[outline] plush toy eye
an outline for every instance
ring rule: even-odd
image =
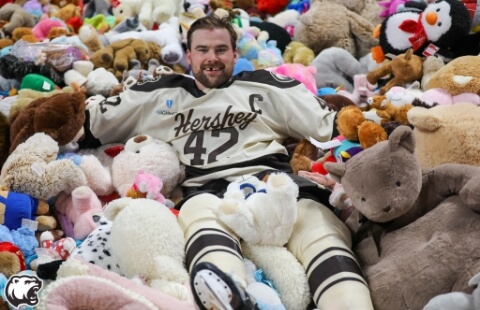
[[[365,202],[366,200],[363,196],[361,199],[362,202]]]
[[[439,12],[440,10],[440,8],[438,8],[437,7],[436,12]]]
[[[394,184],[398,187],[402,186],[401,185],[401,182],[399,181],[398,181]]]
[[[443,25],[441,24],[443,23],[439,22],[438,25],[440,27]]]
[[[138,150],[134,153],[138,153],[137,154],[141,152]]]

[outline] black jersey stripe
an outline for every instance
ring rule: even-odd
[[[190,77],[180,74],[171,74],[169,75],[164,75],[160,78],[149,81],[137,83],[131,86],[130,89],[134,91],[143,92],[151,92],[156,90],[160,88],[181,88],[190,93],[194,97],[198,98],[206,94],[197,88],[194,79]]]
[[[289,164],[289,159],[288,155],[282,154],[270,154],[255,159],[243,162],[226,165],[219,167],[204,169],[188,166],[185,169],[187,179],[195,177],[199,177],[205,175],[228,169],[235,168],[241,168],[255,166],[265,166],[270,167],[273,169],[289,173],[292,172],[291,168]]]
[[[319,258],[323,256],[329,252],[334,251],[340,251],[345,252],[352,256],[353,256],[353,253],[349,250],[345,248],[339,247],[330,247],[323,251],[318,254],[311,260],[306,269],[306,273],[308,274],[313,265]]]
[[[359,281],[367,285],[362,281],[358,279],[364,279],[363,274],[361,269],[357,263],[353,258],[341,255],[336,255],[329,258],[322,262],[312,270],[312,272],[308,275],[308,279],[309,287],[313,290],[311,294],[314,294],[317,288],[318,288],[330,278],[336,275],[342,273],[346,275],[338,279],[334,281],[346,281],[352,277],[347,275],[350,274],[355,274],[359,276],[358,278],[353,277],[357,281]],[[325,290],[325,288],[318,297],[318,300],[321,295]]]
[[[245,81],[249,82],[265,84],[273,86],[284,89],[287,88],[291,88],[297,86],[302,83],[297,80],[289,77],[281,76],[267,70],[257,70],[253,71],[244,71],[240,73],[233,78],[234,82],[237,80],[240,81]]]
[[[205,235],[198,236],[189,246],[186,251],[186,264],[189,268],[194,260],[203,249],[211,248],[208,252],[219,251],[223,251],[232,252],[238,257],[242,260],[242,254],[241,249],[238,244],[231,239],[231,238],[224,235],[214,234],[203,234]],[[205,253],[200,256],[207,255]],[[198,261],[199,257],[195,260]]]
[[[239,242],[232,237],[226,232],[222,230],[214,228],[202,228],[197,231],[191,236],[189,238],[186,242],[186,244],[185,248],[188,248],[190,243],[193,240],[200,234],[205,233],[211,232],[210,234],[216,233],[221,234],[229,238],[234,242],[236,243],[239,248],[240,246]]]
[[[321,297],[328,289],[337,284],[341,282],[350,281],[361,282],[359,283],[365,284],[364,282],[357,278],[353,277],[346,277],[344,278],[338,279],[330,283],[321,290],[318,296],[315,301],[315,304],[318,305]]]

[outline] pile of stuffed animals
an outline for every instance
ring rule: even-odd
[[[195,309],[183,263],[185,242],[173,207],[182,197],[181,184],[185,178],[185,169],[171,145],[141,134],[123,143],[108,144],[96,149],[78,150],[86,109],[124,90],[133,81],[153,80],[162,74],[190,74],[185,55],[186,34],[193,21],[210,13],[231,18],[237,33],[239,58],[233,73],[263,69],[301,81],[312,94],[320,97],[338,111],[336,122],[337,135],[327,145],[311,140],[294,141],[290,154],[292,171],[331,192],[329,204],[352,232],[353,248],[368,283],[375,309],[478,309],[479,253],[474,233],[480,226],[480,150],[478,125],[480,118],[480,0],[128,0],[0,0],[0,296],[8,303],[3,287],[10,276],[34,274],[45,281],[37,309],[70,308],[120,309],[126,304],[139,309]],[[295,201],[299,190],[286,174],[278,174],[266,180],[250,179],[248,184],[256,193],[245,198],[239,189],[245,181],[231,182],[218,217],[241,238],[251,289],[270,283],[278,290],[277,302],[288,309],[306,309],[311,299],[306,278],[300,263],[284,248],[296,219]],[[243,227],[245,213],[260,223],[272,211],[258,203],[275,200],[282,208],[282,217],[270,227]],[[264,273],[264,280],[255,278],[259,271]],[[289,271],[275,267],[290,265]]]

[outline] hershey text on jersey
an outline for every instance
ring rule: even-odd
[[[178,126],[174,128],[175,132],[175,137],[178,137],[181,133],[186,134],[190,132],[194,132],[200,130],[210,130],[221,129],[227,127],[232,127],[239,124],[239,129],[243,130],[257,117],[257,113],[251,112],[247,113],[243,112],[233,113],[230,112],[233,106],[229,105],[224,113],[218,113],[215,117],[203,116],[200,118],[193,118],[194,109],[190,109],[187,115],[181,113],[175,114],[175,120],[181,122]]]

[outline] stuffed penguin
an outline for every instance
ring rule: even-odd
[[[440,55],[447,61],[460,56],[469,55],[477,55],[480,51],[480,35],[469,35],[471,27],[471,21],[468,10],[463,3],[457,0],[437,0],[427,5],[423,11],[415,10],[406,10],[388,16],[382,23],[379,30],[379,43],[384,55],[390,54],[394,56],[404,53],[408,48],[413,48],[416,54],[420,56]]]

